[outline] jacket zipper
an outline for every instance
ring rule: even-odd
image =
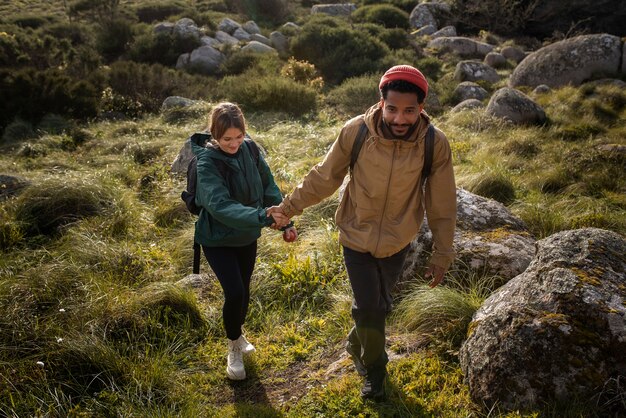
[[[390,167],[390,171],[387,184],[385,196],[384,206],[381,215],[379,223],[377,243],[375,249],[375,253],[378,253],[378,249],[381,238],[382,232],[382,226],[384,217],[387,209],[389,192],[389,188],[391,180],[395,158],[396,151],[399,145],[400,144],[396,142],[393,149]]]

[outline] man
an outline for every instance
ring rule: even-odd
[[[433,237],[433,252],[425,276],[431,278],[430,287],[438,286],[454,257],[453,240],[456,217],[456,191],[450,146],[444,134],[436,129],[431,173],[423,188],[422,169],[424,162],[424,147],[429,118],[423,109],[429,85],[420,70],[407,65],[391,67],[380,80],[381,101],[362,114],[347,122],[324,159],[308,173],[301,184],[277,207],[271,208],[268,213],[278,211],[290,218],[334,193],[342,183],[350,165],[352,148],[361,125],[365,123],[368,131],[336,213],[336,221],[343,250],[345,263],[354,296],[352,314],[355,324],[348,336],[347,351],[351,355],[357,370],[365,379],[361,394],[364,399],[382,400],[385,396],[384,383],[388,359],[385,350],[385,318],[391,308],[391,291],[400,276],[410,243],[419,232],[425,210]]]

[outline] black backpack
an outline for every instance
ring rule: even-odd
[[[196,205],[195,200],[197,184],[197,159],[195,155],[190,162],[187,169],[187,185],[185,190],[181,192],[181,197],[190,213],[195,215],[199,215],[202,209]],[[251,153],[255,163],[258,169],[260,157],[260,151],[257,144],[247,135],[243,142],[248,148]],[[200,245],[194,239],[193,250],[194,248],[193,269],[193,274],[199,274],[200,258]],[[228,167],[224,161],[217,159],[213,159],[220,174],[223,178],[228,179],[230,173]]]
[[[424,163],[422,173],[422,185],[425,184],[426,180],[430,174],[432,166],[434,147],[434,126],[429,123],[425,140],[425,146]],[[365,123],[362,123],[354,143],[351,151],[350,174],[352,176],[353,169],[368,132],[368,129]]]

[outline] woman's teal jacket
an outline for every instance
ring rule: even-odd
[[[266,216],[266,207],[277,205],[282,202],[282,196],[262,155],[258,158],[258,166],[247,142],[252,139],[246,138],[235,155],[229,155],[220,150],[218,146],[211,143],[211,136],[207,133],[196,133],[190,139],[193,153],[197,158],[197,181],[195,203],[202,208],[195,226],[195,242],[207,247],[228,246],[235,247],[249,245],[260,237],[262,227],[271,225],[274,219]]]

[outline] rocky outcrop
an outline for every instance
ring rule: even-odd
[[[410,26],[417,29],[421,28],[425,26],[432,26],[436,31],[438,27],[438,24],[435,18],[428,5],[424,3],[417,5],[412,11],[409,17]]]
[[[545,84],[553,88],[569,84],[577,86],[587,80],[604,75],[617,75],[622,57],[622,44],[620,38],[606,34],[597,34],[595,35],[584,35],[554,43],[544,47],[530,54],[516,67],[509,80],[509,87],[526,86],[535,87],[541,84]]]
[[[486,113],[493,116],[508,120],[517,124],[543,124],[546,120],[546,115],[544,110],[529,97],[517,90],[505,87],[497,91],[492,96],[487,106]]]
[[[454,246],[457,257],[450,270],[468,270],[483,274],[497,276],[504,282],[523,272],[531,261],[535,251],[534,240],[521,220],[513,216],[505,206],[494,200],[475,195],[463,189],[457,189],[457,219]],[[429,259],[429,252],[432,246],[432,235],[426,219],[421,231],[411,245],[401,282],[411,280],[415,273],[424,268]]]
[[[490,296],[475,314],[469,328],[469,336],[460,349],[460,362],[473,399],[478,403],[490,406],[496,404],[505,408],[531,408],[553,400],[590,399],[599,394],[610,379],[626,375],[626,263],[626,240],[616,233],[592,228],[557,233],[537,243],[537,253],[527,270],[507,283]]]

